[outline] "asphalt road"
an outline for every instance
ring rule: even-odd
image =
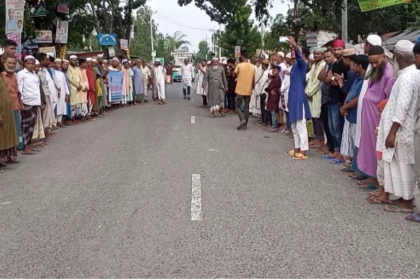
[[[366,200],[367,192],[359,189],[354,182],[312,151],[308,161],[294,161],[283,153],[292,147],[292,140],[282,135],[268,135],[252,123],[247,131],[237,131],[238,119],[234,115],[210,119],[208,110],[199,108],[201,97],[193,95],[193,101],[182,100],[180,83],[167,88],[167,105],[146,104],[113,111],[106,117],[61,130],[37,156],[20,156],[21,164],[7,168],[5,173],[0,175],[0,278],[320,278],[420,278],[419,264],[420,226],[404,221],[404,215],[384,212],[382,206],[372,206]],[[192,216],[192,189],[195,196]]]

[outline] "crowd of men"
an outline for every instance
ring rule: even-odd
[[[103,55],[86,59],[71,55],[68,60],[51,57],[44,53],[39,53],[35,56],[27,55],[22,57],[23,67],[17,71],[17,60],[15,56],[17,44],[11,40],[6,40],[3,45],[4,52],[0,58],[0,69],[2,74],[0,78],[0,173],[4,172],[5,165],[18,163],[18,150],[24,155],[36,155],[56,133],[57,129],[86,122],[95,117],[105,116],[109,110],[116,108],[147,103],[149,89],[153,92],[152,100],[159,104],[165,104],[165,70],[158,60],[153,66],[147,65],[145,60],[130,61],[126,59],[121,60],[115,57],[108,62]],[[122,77],[122,94],[123,98],[116,101],[111,100],[110,95],[112,91],[109,81],[109,76],[112,71],[120,72]]]
[[[250,114],[261,117],[258,124],[268,132],[284,132],[294,139],[294,148],[287,152],[294,160],[304,160],[308,158],[307,151],[312,148],[332,164],[343,164],[341,171],[356,181],[360,188],[370,190],[367,200],[372,204],[385,204],[384,211],[411,214],[406,217],[407,221],[420,222],[420,214],[414,214],[414,193],[420,177],[420,43],[415,44],[406,40],[399,41],[395,46],[393,54],[383,47],[381,37],[377,35],[369,35],[364,45],[364,54],[357,54],[354,48],[346,46],[345,42],[339,39],[330,42],[324,47],[316,47],[311,54],[308,49],[300,48],[292,37],[287,37],[292,51],[286,55],[280,52],[269,57],[249,58],[248,53],[244,50],[238,64],[233,60],[228,60],[223,71],[216,58],[208,66],[205,60],[197,67],[199,72],[197,94],[203,95],[203,107],[210,107],[211,114],[236,111],[240,122],[238,130],[247,129]]]

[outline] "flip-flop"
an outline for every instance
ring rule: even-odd
[[[388,212],[399,213],[410,213],[410,214],[414,212],[414,209],[405,209],[400,207],[396,205],[388,205],[383,209]]]
[[[324,159],[334,159],[336,158],[329,156],[331,155],[325,155],[321,157]]]
[[[362,189],[374,191],[374,190],[378,190],[378,188],[372,183],[368,183],[365,185],[360,185],[359,188]]]
[[[339,164],[344,163],[342,161],[336,158],[334,158],[330,160],[330,164]]]
[[[295,155],[295,151],[293,149],[289,151],[284,153],[285,155],[294,156]]]
[[[392,204],[389,200],[387,201],[380,200],[375,197],[370,197],[367,199],[370,204],[383,204],[390,205]]]
[[[349,167],[344,167],[340,169],[340,171],[345,172],[353,172],[353,170]]]
[[[295,160],[304,160],[308,159],[308,156],[305,155],[301,153],[296,153],[292,158]]]
[[[355,180],[359,180],[362,181],[368,178],[366,177],[365,177],[355,172],[356,174],[357,175],[349,176],[349,177]]]
[[[413,213],[415,214],[410,214],[405,217],[405,220],[408,221],[418,223],[420,223],[420,218],[419,213]]]

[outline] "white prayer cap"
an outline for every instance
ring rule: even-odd
[[[130,62],[126,59],[124,59],[123,58],[122,63]]]
[[[86,61],[88,62],[92,62],[92,58],[87,58]]]
[[[119,59],[117,57],[113,57],[111,61],[118,61],[119,63]]]
[[[65,59],[62,60],[63,64],[64,62],[69,63],[69,61]]]
[[[284,52],[280,51],[276,54],[279,56],[283,58],[284,58],[285,55]]]
[[[212,61],[219,61],[219,59],[217,58],[213,58]]]
[[[97,60],[96,59],[92,59],[92,62],[97,62]]]
[[[312,61],[316,60],[314,59],[314,55],[312,52],[309,56],[309,60]]]
[[[105,56],[102,54],[98,54],[97,57],[99,58],[103,58]]]
[[[402,53],[412,53],[415,44],[408,40],[401,40],[397,42],[395,46],[395,51]]]
[[[222,60],[222,64],[225,65],[227,65],[227,60]]]
[[[61,62],[63,61],[59,58],[57,58],[56,57],[55,62]]]
[[[289,52],[286,56],[286,58],[292,58],[292,54]]]
[[[73,59],[77,59],[77,56],[76,55],[72,55],[68,58]]]
[[[105,58],[103,61],[104,63],[108,62]]]
[[[37,60],[35,60],[35,65],[40,65],[40,62]],[[26,61],[26,58],[25,59]]]
[[[370,45],[374,46],[378,45],[380,46],[382,45],[382,41],[381,37],[375,34],[372,34],[368,36],[366,40]]]
[[[28,56],[25,56],[24,61],[28,60],[29,59],[33,59],[31,60],[37,61],[34,56],[30,55],[26,55]]]

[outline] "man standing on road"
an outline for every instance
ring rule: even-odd
[[[291,124],[294,140],[294,149],[288,152],[294,159],[299,160],[307,159],[306,153],[309,149],[308,138],[308,134],[306,122],[307,119],[311,119],[311,115],[308,101],[306,97],[305,90],[307,68],[307,64],[303,58],[302,53],[293,37],[289,36],[288,39],[288,43],[292,46],[295,56],[296,61],[294,64],[290,74],[290,84],[288,100],[289,120]]]
[[[37,75],[41,78],[41,86],[46,98],[46,107],[43,111],[43,116],[42,116],[45,133],[46,137],[51,137],[52,133],[51,132],[55,120],[53,107],[52,100],[52,94],[51,89],[49,85],[51,78],[50,74],[47,71],[47,67],[49,67],[50,61],[48,56],[44,53],[38,53],[37,59],[40,63],[40,69]]]
[[[207,70],[203,80],[203,89],[207,90],[209,104],[210,106],[211,118],[215,117],[214,113],[217,111],[223,116],[224,116],[221,106],[222,102],[223,102],[222,98],[223,94],[227,89],[227,82],[224,67],[220,66],[217,58],[212,59],[212,64]]]
[[[54,67],[56,71],[55,70],[55,75],[56,81],[60,89],[58,92],[57,109],[57,126],[62,127],[64,127],[63,120],[63,116],[67,116],[67,106],[66,102],[68,99],[70,93],[68,88],[65,74],[61,71],[60,72],[62,63],[61,59],[55,59]]]
[[[182,78],[182,83],[184,99],[186,99],[190,100],[190,95],[192,83],[193,75],[193,66],[190,64],[189,63],[188,59],[184,59],[184,64],[182,65],[180,70]]]
[[[149,67],[147,65],[145,60],[144,59],[141,62],[141,64],[140,68],[142,73],[143,81],[143,86],[144,102],[147,103],[148,101],[147,96],[148,98],[148,90],[151,84],[151,71]]]
[[[196,69],[198,70],[196,70],[198,73],[198,79],[196,93],[197,95],[201,95],[202,97],[203,103],[201,107],[204,108],[208,107],[207,106],[207,92],[203,87],[204,76],[205,76],[207,69],[207,61],[204,59],[203,59]]]
[[[136,64],[135,65],[132,69],[133,73],[133,87],[134,103],[135,105],[139,103],[143,102],[144,98],[143,76],[141,66],[141,62],[140,60],[136,60]]]
[[[71,118],[76,121],[79,117],[81,113],[81,105],[79,100],[80,98],[78,93],[82,88],[81,89],[81,84],[78,67],[77,66],[77,56],[73,55],[71,56],[70,57],[69,64],[70,64],[67,70],[67,74],[70,85],[70,98],[71,114]]]
[[[154,80],[153,80],[155,87],[156,92],[157,102],[156,104],[161,105],[165,104],[165,70],[163,66],[161,65],[160,60],[155,60],[155,65],[153,69],[153,74]]]
[[[249,108],[251,97],[252,92],[254,88],[255,74],[255,67],[249,61],[249,56],[248,51],[245,50],[241,52],[241,58],[243,62],[237,65],[234,71],[234,77],[237,77],[237,83],[235,91],[236,93],[236,104],[235,108],[237,113],[240,120],[240,125],[236,128],[239,130],[245,130],[247,127],[249,116]],[[241,108],[242,102],[244,102],[244,114],[242,113]]]
[[[167,67],[166,73],[167,77],[167,82],[168,84],[172,84],[173,82],[173,64],[171,63],[169,63]]]

